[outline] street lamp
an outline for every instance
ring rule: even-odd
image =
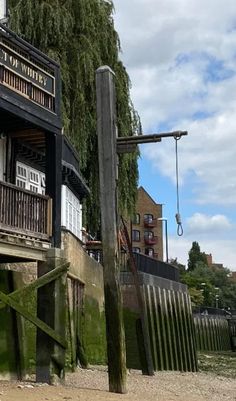
[[[207,283],[203,282],[199,285],[201,285],[201,289],[200,290],[202,293],[204,299],[203,300],[204,304],[203,302],[203,306],[206,302],[206,284]]]
[[[165,239],[166,255],[166,262],[167,264],[169,259],[168,256],[168,237],[167,222],[167,218],[158,218],[158,221],[163,221],[165,224]]]
[[[219,305],[219,295],[218,290],[219,292],[219,287],[215,287],[214,289],[216,290],[215,298],[216,304],[216,309],[218,309]]]

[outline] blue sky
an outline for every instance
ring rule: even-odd
[[[198,241],[203,252],[211,253],[216,263],[222,263],[232,270],[236,270],[236,140],[236,13],[235,0],[114,0],[115,10],[114,19],[116,29],[120,36],[122,51],[120,56],[126,67],[132,83],[131,96],[135,107],[140,114],[144,133],[152,133],[176,130],[187,130],[189,134],[178,142],[179,150],[180,184],[180,206],[185,236],[179,238],[176,234],[175,214],[176,210],[175,155],[174,139],[163,139],[161,143],[141,146],[141,158],[139,162],[140,183],[157,202],[164,204],[163,215],[168,218],[169,246],[169,256],[178,258],[179,262],[186,263],[192,241]]]

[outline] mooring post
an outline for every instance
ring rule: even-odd
[[[66,272],[54,281],[49,283],[38,289],[37,304],[37,317],[49,325],[53,329],[65,340],[66,330],[66,279],[67,273]],[[36,382],[45,382],[49,384],[56,384],[64,380],[65,370],[65,349],[55,342],[51,337],[37,327],[36,344]],[[58,248],[52,248],[47,252],[47,261],[38,263],[38,278],[60,266],[66,262],[63,251]]]
[[[117,228],[117,165],[116,142],[116,123],[114,77],[114,72],[107,66],[99,68],[96,72],[97,115],[98,152],[99,156],[100,195],[101,213],[101,221],[103,248],[104,284],[107,346],[108,362],[109,388],[110,392],[122,393],[126,393],[126,363],[125,340],[123,320],[118,257]]]

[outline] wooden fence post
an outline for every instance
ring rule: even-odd
[[[66,331],[66,278],[67,274],[66,271],[55,280],[38,289],[37,306],[37,317],[43,321],[60,335],[59,336],[65,341]],[[55,342],[55,340],[43,331],[37,327],[36,346],[36,382],[45,382],[51,384],[64,380],[65,356],[65,348]],[[38,263],[38,277],[42,279],[45,274],[49,274],[59,266],[64,265],[66,261],[62,250],[57,248],[50,248],[47,254],[47,260],[44,262]]]
[[[125,340],[123,320],[118,258],[117,229],[117,190],[116,186],[117,172],[116,135],[116,115],[115,111],[114,76],[113,72],[108,66],[98,68],[96,72],[97,115],[97,124],[99,163],[100,191],[101,219],[103,250],[104,282],[107,345],[108,363],[109,387],[110,392],[122,393],[126,393],[126,363]]]

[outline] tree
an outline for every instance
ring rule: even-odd
[[[181,276],[181,281],[188,286],[190,296],[192,302],[194,306],[200,306],[202,305],[210,307],[215,307],[218,303],[218,307],[223,308],[227,308],[236,309],[236,284],[231,280],[230,275],[230,270],[226,268],[215,268],[209,267],[202,262],[198,262],[196,267],[192,270],[182,271]],[[218,297],[218,302],[215,301]]]
[[[201,252],[198,242],[194,241],[192,244],[192,246],[189,252],[188,266],[188,270],[194,270],[200,262],[206,265],[207,265],[207,259],[205,253]]]
[[[97,151],[96,120],[96,105],[95,70],[102,65],[109,65],[114,71],[116,75],[117,119],[119,135],[124,136],[132,135],[139,129],[140,123],[130,98],[130,81],[124,66],[119,59],[120,44],[118,35],[114,28],[113,17],[113,4],[111,0],[9,0],[10,10],[10,26],[13,31],[60,63],[62,80],[62,108],[64,132],[71,140],[79,154],[81,171],[86,179],[91,191],[91,196],[86,203],[86,222],[91,233],[95,233],[99,229],[100,215],[98,184]],[[138,174],[137,160],[138,152],[122,155],[119,164],[119,203],[121,212],[126,211],[130,214],[134,211]]]

